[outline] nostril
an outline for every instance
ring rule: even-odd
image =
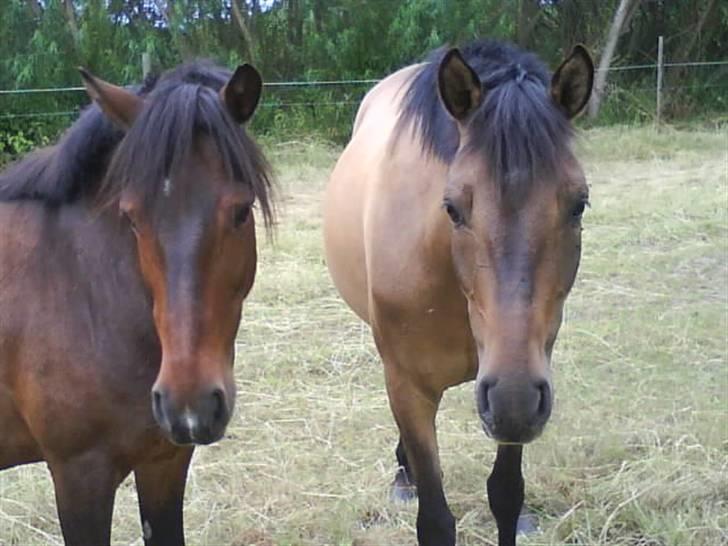
[[[225,421],[226,416],[227,412],[225,402],[225,394],[223,390],[217,387],[212,393],[213,405],[213,418],[215,422]]]
[[[483,379],[478,386],[477,400],[478,410],[481,416],[490,416],[491,412],[491,406],[489,396],[491,389],[495,386],[496,380]]]
[[[550,413],[551,409],[551,397],[550,388],[547,381],[540,381],[536,386],[539,392],[539,401],[537,409],[537,414],[539,418],[548,417]]]
[[[153,390],[152,393],[153,409],[153,413],[156,418],[158,422],[164,421],[164,414],[162,400],[162,396],[161,392],[157,390]]]

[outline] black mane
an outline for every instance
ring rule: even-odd
[[[11,166],[0,175],[0,201],[27,200],[41,201],[49,206],[59,206],[76,201],[82,196],[96,199],[102,202],[116,198],[123,189],[132,185],[146,201],[154,199],[163,180],[176,170],[181,159],[189,153],[198,135],[203,134],[212,138],[221,154],[224,167],[230,177],[251,185],[267,224],[272,221],[271,184],[270,167],[256,144],[226,111],[218,97],[218,92],[231,76],[231,72],[204,60],[180,66],[148,81],[135,92],[146,99],[145,107],[126,134],[114,127],[95,104],[88,107],[56,145],[36,151]]]
[[[83,193],[92,193],[99,183],[106,169],[110,154],[123,136],[122,132],[114,127],[94,103],[83,111],[80,117],[66,132],[59,142],[52,146],[36,150],[25,157],[9,165],[4,172],[0,172],[0,201],[27,200],[43,201],[51,207],[75,201]]]
[[[467,44],[460,49],[462,56],[478,75],[481,81],[484,98],[479,108],[468,121],[472,137],[469,147],[484,154],[492,178],[503,187],[531,182],[538,174],[555,173],[562,154],[568,151],[573,129],[569,120],[551,99],[549,90],[550,80],[549,71],[535,55],[512,45],[489,40],[483,40]],[[459,135],[456,123],[446,111],[439,98],[437,89],[438,67],[449,47],[444,47],[432,52],[425,65],[413,76],[402,103],[396,134],[400,135],[407,127],[420,136],[423,152],[433,155],[447,164],[451,163],[459,146]]]
[[[55,145],[33,151],[25,157],[9,165],[0,175],[0,201],[30,200],[41,201],[50,206],[58,206],[75,201],[83,195],[94,194],[98,189],[109,162],[111,154],[125,134],[112,124],[96,104],[93,103],[84,109],[79,118],[65,133]],[[146,95],[156,84],[158,78],[152,77],[147,80],[144,85],[133,90],[140,96]]]

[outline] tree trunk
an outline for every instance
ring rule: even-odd
[[[605,46],[601,56],[598,69],[595,75],[595,79],[594,86],[588,108],[588,114],[590,118],[595,118],[598,114],[603,93],[606,86],[608,70],[612,60],[621,31],[626,25],[628,21],[628,16],[635,12],[632,8],[637,0],[620,0],[620,2],[609,30]]]
[[[531,36],[541,13],[537,0],[520,0],[518,12],[516,35],[516,41],[519,46],[528,49]]]
[[[699,17],[697,22],[690,32],[682,47],[678,49],[677,55],[675,56],[675,60],[683,61],[687,61],[689,60],[695,46],[698,42],[702,34],[702,31],[706,23],[715,3],[715,0],[707,0],[706,7]]]
[[[256,59],[255,50],[255,45],[244,14],[240,8],[238,0],[231,0],[232,8],[232,12],[243,39],[248,60],[253,63]]]
[[[177,47],[183,60],[188,60],[194,57],[184,35],[184,31],[179,31],[175,26],[175,18],[176,16],[174,4],[174,0],[154,0],[154,4],[162,17],[167,28],[170,33],[173,42]]]
[[[287,18],[288,20],[288,39],[290,44],[298,46],[302,45],[303,21],[303,17],[302,8],[300,0],[288,0]]]
[[[657,36],[665,34],[662,28],[664,5],[659,5],[651,3],[646,4],[639,2],[635,6],[635,12],[642,8],[639,14],[635,14],[631,19],[635,21],[635,26],[630,33],[629,40],[624,49],[625,56],[632,60],[638,59],[641,53],[640,48],[644,43],[657,44]]]
[[[687,36],[676,45],[675,52],[669,56],[671,62],[688,62],[695,59],[701,59],[700,43],[706,38],[703,32],[715,5],[715,0],[706,0],[704,10],[700,14],[699,9],[700,1],[696,7],[696,23],[687,27]],[[668,96],[665,109],[669,112],[680,114],[685,96],[685,91],[673,90]],[[688,75],[689,67],[685,66],[672,67],[667,71],[666,78],[671,83],[684,82]]]
[[[319,34],[323,33],[324,4],[323,0],[314,0],[312,9],[313,11],[314,28],[316,33]]]
[[[258,32],[257,23],[258,25],[258,19],[261,13],[260,4],[260,0],[251,0],[251,7],[250,12],[251,14],[249,22],[249,28],[253,36],[259,37],[260,35]]]
[[[75,12],[72,0],[64,0],[64,4],[68,26],[73,38],[74,44],[78,45],[79,41],[79,31]]]
[[[34,17],[40,17],[42,14],[42,8],[38,1],[39,0],[27,0],[26,4],[27,4],[31,12]]]

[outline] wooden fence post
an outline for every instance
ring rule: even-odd
[[[662,107],[662,99],[663,77],[664,68],[663,49],[663,37],[661,34],[658,38],[658,48],[657,71],[656,96],[656,124],[659,129],[661,123]]]
[[[143,52],[142,55],[142,63],[143,79],[146,79],[151,71],[151,56],[149,52]]]

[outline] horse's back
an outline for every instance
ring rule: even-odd
[[[370,207],[375,199],[377,186],[383,182],[383,173],[398,117],[401,99],[413,74],[417,70],[417,65],[404,68],[381,81],[367,93],[360,106],[356,116],[352,137],[339,159],[332,173],[326,192],[324,207],[324,234],[328,266],[335,284],[345,301],[366,322],[370,321],[368,308],[367,247],[366,227]]]

